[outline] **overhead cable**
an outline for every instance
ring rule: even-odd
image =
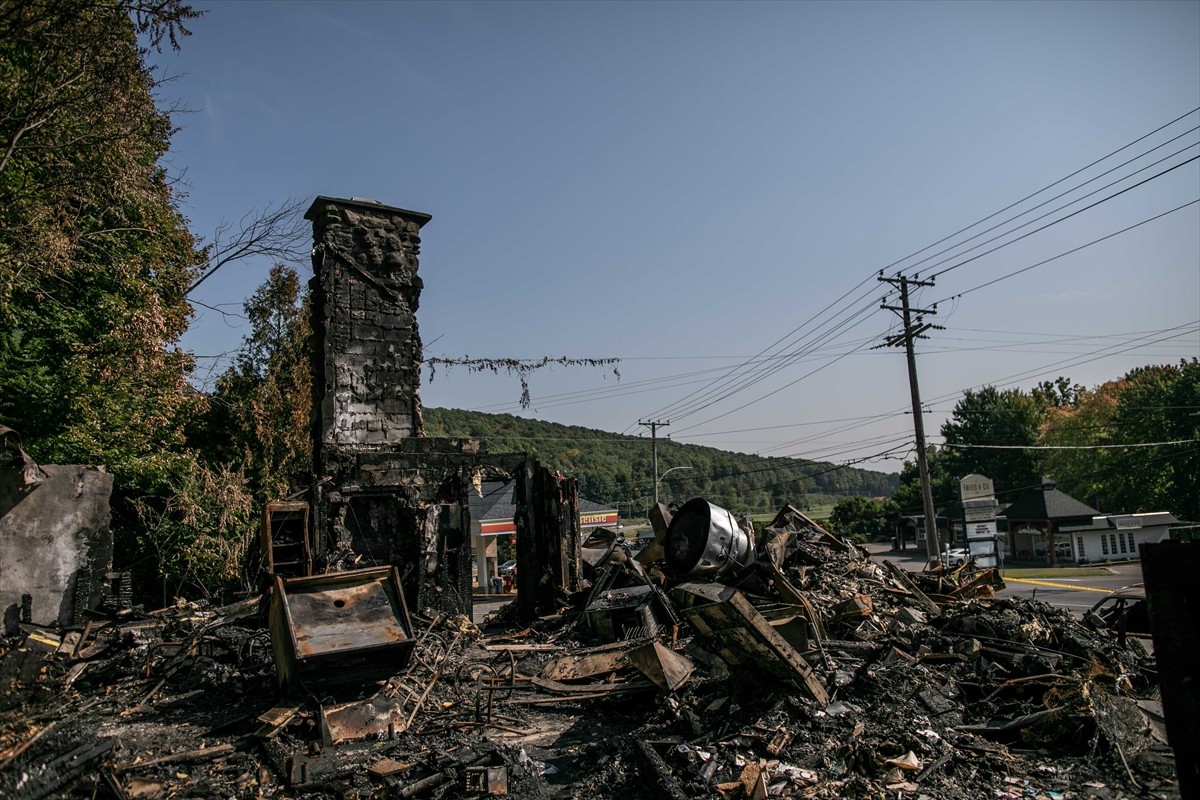
[[[1086,165],[989,215],[951,234],[884,267],[882,271],[887,271],[907,260],[989,220],[1052,188],[1098,164],[1182,120],[1200,111],[1200,107],[1197,107],[1095,160]]]

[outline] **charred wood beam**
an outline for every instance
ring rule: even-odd
[[[85,773],[93,764],[111,751],[114,744],[113,740],[108,739],[89,742],[47,763],[25,769],[22,783],[17,787],[12,796],[12,800],[40,800],[51,797],[60,796],[60,791]]]
[[[885,560],[884,564],[890,574],[907,590],[914,596],[920,606],[929,612],[932,617],[940,616],[941,608],[932,600],[899,568],[889,560]]]
[[[649,742],[639,739],[635,744],[636,752],[648,770],[650,778],[658,789],[659,796],[673,800],[689,800],[690,796],[684,791],[671,772],[670,768]]]
[[[234,745],[226,743],[205,748],[172,754],[137,762],[132,762],[119,765],[113,767],[113,772],[118,773],[160,764],[208,761],[234,752]]]
[[[582,576],[577,482],[538,465],[536,460],[530,459],[517,471],[517,608],[519,617],[525,621],[557,611],[557,602],[578,589]]]

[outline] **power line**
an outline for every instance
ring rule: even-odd
[[[619,385],[610,385],[556,394],[537,396],[533,398],[533,406],[538,409],[552,408],[589,402],[612,397],[646,393],[701,382],[704,378],[689,380],[682,379],[723,371],[725,367],[716,367],[710,369],[687,372],[630,382],[623,382]],[[478,406],[472,409],[476,411],[501,410],[522,410],[519,404],[511,402],[505,402]],[[813,350],[811,356],[828,351],[841,352],[831,346]],[[780,354],[762,359],[762,362],[787,358],[787,354]],[[873,341],[874,337],[861,339],[862,343]],[[800,359],[796,363],[816,359]],[[628,433],[628,426],[622,433]]]
[[[1112,474],[1124,469],[1121,465],[1105,467],[1080,474],[1061,476],[1055,479],[1060,484],[1083,480],[1103,475]],[[1173,452],[1150,457],[1141,463],[1146,464],[1200,452],[1200,448]],[[1040,488],[1042,484],[1040,482],[1034,484],[1002,490],[995,491],[997,497]]]
[[[717,380],[686,396],[674,404],[661,408],[657,413],[662,413],[669,409],[672,413],[673,418],[678,419],[697,413],[701,410],[725,399],[735,393],[743,390],[783,368],[787,366],[787,362],[780,362],[774,365],[774,369],[768,369],[760,366],[755,377],[749,377],[756,374],[754,369],[747,370],[748,363],[744,363],[729,371],[724,378]],[[1184,114],[1115,150],[1060,179],[1051,183],[1035,192],[966,227],[949,235],[930,245],[888,265],[885,270],[890,268],[934,247],[980,224],[997,216],[1027,200],[1049,189],[1066,181],[1114,155],[1127,149],[1148,138],[1158,132],[1200,110],[1200,108],[1196,108]],[[1000,246],[1002,247],[1024,238],[1048,227],[1092,208],[1099,204],[1140,186],[1196,159],[1194,158],[1169,168],[1145,180],[1126,188],[1088,206],[1061,218],[1049,224]],[[700,423],[697,423],[681,430],[680,432],[692,430],[716,419],[735,413],[740,410],[783,389],[793,385],[801,380],[814,374],[816,370],[780,388],[769,394],[722,414]],[[1125,162],[1080,185],[1080,187],[1114,171],[1122,166],[1140,158],[1172,141],[1178,140],[1185,133],[1177,136],[1136,157]],[[831,304],[824,309],[818,317],[822,316],[830,311],[833,307],[852,294],[867,281],[864,280],[844,294]],[[779,339],[774,343],[761,351],[759,355],[767,352],[789,338],[805,326],[800,326]],[[1144,167],[1113,183],[1121,182],[1119,180],[1124,180],[1150,167]],[[940,272],[940,274],[960,266],[964,263],[969,263],[965,261]],[[743,381],[741,385],[734,388],[730,388],[732,383],[739,380]],[[715,393],[726,389],[730,389],[722,394],[711,399]],[[1039,208],[1047,202],[1051,202],[1057,198],[1053,198],[1044,202],[1035,208]],[[802,350],[796,353],[797,356],[802,355],[804,351]],[[974,260],[988,253],[985,253],[970,260]],[[987,252],[993,252],[1000,248],[998,247]],[[1078,199],[1071,203],[1065,204],[1068,206],[1078,201]],[[824,324],[827,325],[833,320],[829,320]],[[994,230],[996,226],[988,230]],[[1064,196],[1061,193],[1058,197]],[[952,296],[957,298],[960,295]],[[814,320],[809,320],[810,324]],[[1102,191],[1102,189],[1095,191]]]
[[[721,370],[716,368],[662,377],[580,390],[564,393],[534,396],[531,405],[534,410],[540,411],[659,391],[702,382],[703,378],[684,380],[690,376],[707,374]],[[1083,355],[1079,352],[1044,349],[1023,349],[1024,345],[1042,345],[1067,344],[1077,340],[1082,346],[1087,339],[1126,339],[1133,334],[1106,336],[1068,337],[1057,340],[1027,342],[951,337],[939,337],[939,341],[961,341],[998,342],[993,346],[959,347],[931,345],[924,348],[921,354],[928,356],[967,352],[996,351],[1038,354]],[[486,413],[512,413],[525,410],[520,404],[510,401],[471,407],[467,410]],[[837,352],[847,356],[880,355],[855,346],[850,352]],[[1179,353],[1143,353],[1145,357],[1176,358]],[[1194,348],[1190,343],[1157,342],[1161,346],[1188,348]],[[799,364],[821,360],[824,356],[815,355],[793,362]],[[783,428],[816,423],[796,423],[772,427]],[[875,336],[861,341],[873,341]],[[723,432],[715,432],[707,435],[718,435]]]
[[[986,386],[1003,387],[1022,380],[1040,376],[1059,369],[1082,365],[1103,358],[1124,353],[1138,348],[1135,346],[1113,351],[1121,345],[1111,345],[1083,356],[1095,356],[1084,360],[1066,359],[1007,376],[972,388],[982,388]],[[1179,337],[1200,329],[1200,319],[1158,331],[1140,338],[1147,338],[1151,335],[1170,333],[1172,334],[1150,343]],[[940,402],[956,396],[957,392],[936,398],[930,402]],[[1186,327],[1186,330],[1179,330]]]
[[[752,369],[741,375],[752,364],[749,360],[728,371],[725,376],[667,406],[659,409],[655,414],[670,414],[675,417],[681,417],[683,412],[694,408],[698,403],[702,403],[705,397],[729,387],[734,382],[753,373]],[[869,281],[869,277],[861,281],[804,323],[793,329],[762,350],[755,359],[785,343],[803,329],[815,323],[823,316]],[[795,344],[813,336],[823,328],[833,323],[837,315],[846,313],[847,309],[862,301],[865,298],[861,295],[848,303],[832,317],[821,324]],[[779,354],[784,360],[772,373],[787,366],[796,359],[811,352],[814,345],[786,354]],[[827,333],[821,336],[818,342],[828,337]]]
[[[731,494],[743,494],[749,491],[762,491],[789,485],[794,483],[845,469],[861,463],[892,456],[902,448],[888,448],[890,449],[872,455],[847,461],[841,464],[832,466],[831,468],[807,474],[783,481],[763,486],[751,487],[745,489],[735,488],[730,491]]]
[[[1142,346],[1138,345],[1113,352],[1105,352],[1121,346],[1121,342],[1080,356],[1097,356],[1086,360],[1070,363],[1074,359],[1067,359],[1038,367],[1021,373],[1017,373],[974,386],[968,389],[978,389],[988,385],[1003,386],[1022,380],[1052,373],[1066,366],[1076,366],[1112,355],[1119,355]],[[823,435],[833,435],[864,427],[880,420],[908,413],[904,408],[898,408],[873,417],[870,421],[847,425],[829,432]],[[963,390],[956,391],[934,398],[924,405],[943,402],[960,395]],[[760,452],[768,452],[772,449],[780,449],[808,442],[819,437],[808,437],[783,444],[776,448],[769,448]],[[1177,331],[1181,326],[1177,326],[1172,328],[1148,332],[1138,339],[1146,339],[1152,336]],[[1191,331],[1189,330],[1164,338],[1175,338]]]
[[[682,429],[681,431],[691,430],[742,410],[782,391],[840,361],[844,358],[861,350],[866,344],[857,347],[852,350],[837,357],[817,368],[782,386],[768,393],[728,411]],[[731,395],[727,395],[677,416],[684,417],[689,416],[722,400]],[[863,323],[877,312],[873,313],[853,324],[851,329]],[[763,375],[742,388],[747,388],[770,375]],[[841,324],[844,325],[855,317],[851,317]],[[868,309],[864,308],[856,316],[863,313]]]
[[[1089,184],[1191,133],[1200,130],[1199,125],[1093,177],[1030,208],[1012,216],[972,236],[924,258],[906,267],[906,271],[911,271],[931,260],[960,247],[1028,214]],[[1079,197],[984,242],[971,249],[960,252],[960,256],[989,242],[1020,229],[1053,213],[1083,200],[1168,160],[1192,148],[1200,146],[1200,142],[1188,145],[1160,159],[1137,169],[1120,178]],[[936,266],[958,256],[953,256],[932,266]]]
[[[886,271],[911,258],[1003,213],[1077,175],[1165,129],[1200,110],[1200,106],[1183,114],[1151,131],[1061,178],[991,214],[909,255],[894,262],[883,268]]]
[[[819,442],[829,437],[870,426],[878,422],[894,419],[897,417],[910,415],[912,411],[902,410],[897,410],[889,413],[877,415],[873,417],[865,418],[867,421],[843,426],[832,430],[815,433],[809,436],[782,443],[770,448],[760,449],[759,454],[765,454],[783,450],[801,445]]]
[[[1045,191],[1050,188],[1063,182],[1091,167],[1100,162],[1142,141],[1163,129],[1188,116],[1198,110],[1200,110],[1200,108],[1196,108],[1186,114],[1180,116],[1165,125],[1161,126],[1137,139],[1113,151],[1099,159],[1076,171],[1046,186],[1018,201],[983,219],[978,222],[974,223],[970,226],[954,233],[925,248],[907,256],[899,261],[895,262],[887,267],[885,267],[885,270],[912,257],[941,243],[979,224],[992,218],[1017,205]],[[760,370],[760,376],[754,380],[745,382],[743,386],[739,387],[731,392],[727,392],[723,395],[709,402],[700,404],[698,407],[694,401],[690,406],[686,401],[694,397],[698,394],[702,396],[710,389],[714,387],[714,383],[717,388],[721,388],[722,385],[728,385],[730,381],[735,379],[739,372],[743,370],[745,365],[742,365],[729,373],[723,380],[724,384],[720,381],[715,382],[712,384],[694,392],[675,404],[663,408],[654,413],[663,413],[668,410],[672,411],[672,416],[677,419],[693,414],[700,410],[724,399],[734,392],[743,390],[753,384],[773,373],[775,371],[782,368],[782,364],[770,373],[762,374],[763,370]],[[1102,200],[1097,203],[1080,210],[1058,220],[1051,224],[1051,225],[1069,218],[1096,205],[1120,194],[1142,185],[1150,180],[1152,180],[1182,165],[1182,164],[1170,168],[1161,173],[1135,185],[1120,191],[1109,197]],[[828,306],[826,308],[822,313],[823,314],[829,310],[832,306],[839,302],[865,283],[865,280],[841,296],[835,303]],[[769,350],[777,345],[782,341],[792,335],[790,332],[789,334],[770,346],[764,351]],[[1037,232],[1036,230],[1018,238],[1023,238]],[[1179,138],[1179,136],[1177,136],[1168,141],[1173,141]],[[1147,152],[1152,152],[1153,150],[1164,145],[1160,145]],[[1050,225],[1047,225],[1037,230],[1043,230]],[[733,413],[741,408],[739,408],[726,413]],[[1145,153],[1137,157],[1139,158],[1147,154]],[[1113,170],[1110,170],[1104,174],[1108,174]],[[1114,168],[1115,169],[1119,169],[1120,165]],[[985,253],[977,257],[980,257],[987,254]],[[800,328],[796,328],[792,333],[793,333]],[[794,385],[795,382],[787,385]],[[1009,242],[1005,244],[1011,244],[1013,242]],[[707,423],[698,423],[702,425]],[[955,266],[948,269],[956,268]],[[991,252],[998,248],[994,248]],[[944,272],[950,270],[942,270]],[[690,426],[694,428],[698,426]],[[1183,163],[1189,163],[1188,161]],[[1096,180],[1094,178],[1090,180]],[[1078,202],[1077,200],[1072,202]],[[1012,241],[1018,241],[1018,239]],[[962,266],[960,264],[956,266]],[[1124,163],[1129,163],[1128,161]],[[1005,246],[1007,245],[1000,245]]]
[[[676,412],[677,418],[686,418],[727,399],[774,375],[786,366],[804,361],[803,357],[811,352],[798,352],[792,360],[786,364],[776,365],[769,369],[762,369],[753,377],[748,379],[739,386],[733,388],[721,395],[703,402],[694,403]],[[826,363],[796,380],[751,402],[739,407],[739,409],[760,401],[832,364],[851,354],[861,350],[870,339],[850,351],[840,355],[832,361]],[[838,325],[839,327],[825,333],[824,337],[832,336],[841,327],[870,310],[872,306],[865,306],[864,308]],[[861,320],[850,328],[856,327],[866,320]]]
[[[989,250],[966,259],[947,268],[934,273],[931,277],[938,277],[999,250],[1038,233],[1102,204],[1132,190],[1144,185],[1177,169],[1200,159],[1200,156],[1195,156],[1130,186],[1120,190],[1097,201],[1051,222],[1041,227],[1037,228]],[[981,246],[1001,237],[997,236],[992,239],[977,246]],[[944,261],[930,266],[936,267],[945,262]],[[1036,219],[1044,218],[1045,215]]]
[[[704,375],[724,370],[719,367],[635,381],[623,381],[618,385],[607,385],[561,393],[534,396],[531,405],[534,410],[541,411],[666,390],[674,387],[702,383]],[[922,355],[929,356],[964,352],[997,351],[1042,354],[1077,355],[1081,353],[1043,349],[1022,349],[1022,345],[1041,345],[1068,344],[1077,340],[1081,345],[1091,339],[1126,339],[1138,332],[1125,334],[1078,336],[1064,336],[1060,339],[1027,342],[963,337],[939,337],[938,341],[995,342],[995,346],[962,347],[942,346],[935,344],[923,348]],[[814,350],[810,357],[800,358],[792,363],[801,364],[824,359],[821,353],[828,352],[855,356],[880,355],[857,347],[847,352],[831,347]],[[491,413],[514,413],[524,410],[520,404],[512,401],[470,407],[466,410]],[[1176,358],[1178,353],[1145,353],[1145,357]],[[1188,343],[1172,344],[1159,342],[1159,346],[1193,347]],[[878,337],[869,337],[852,342],[872,342]],[[776,360],[785,357],[781,355],[769,357]],[[1023,335],[1027,332],[1003,332]],[[674,357],[661,357],[669,361]],[[796,423],[803,426],[813,423]]]
[[[702,436],[711,436],[727,434],[773,430],[796,427],[864,420],[874,420],[887,417],[895,416],[887,413],[887,415],[874,415],[805,422],[771,426],[763,426],[725,431],[707,432]],[[681,437],[677,435],[674,439],[687,438],[697,438],[701,434],[691,437]]]
[[[826,461],[841,454],[849,454],[860,451],[869,446],[876,446],[904,442],[911,444],[913,440],[913,433],[906,431],[892,433],[848,443],[832,444],[824,448],[788,454],[779,457],[805,460],[810,461]]]
[[[1161,442],[1113,444],[1091,445],[994,445],[972,444],[956,444],[945,442],[940,446],[959,449],[1027,450],[1091,450],[1154,447],[1200,442],[1199,438]]]
[[[1072,363],[1073,359],[1068,359],[1046,365],[1021,373],[1017,373],[969,388],[977,389],[988,385],[1003,386],[1025,379],[1051,373],[1066,366],[1076,366],[1113,355],[1118,355],[1138,348],[1138,345],[1113,352],[1109,352],[1121,346],[1122,342],[1083,355],[1096,357]],[[897,416],[906,413],[902,407],[873,417],[867,417],[870,421],[853,424],[822,434],[826,436],[857,429],[881,420]],[[1151,332],[1139,338],[1144,339],[1160,334],[1171,333],[1167,338],[1173,338],[1190,333],[1192,329],[1174,334],[1183,325]],[[777,447],[759,451],[761,453],[805,443],[821,437],[815,436],[793,441]],[[959,395],[963,389],[934,398],[929,403],[939,403]]]
[[[1096,339],[1117,338],[1125,336],[1132,336],[1140,334],[1162,332],[1160,331],[1131,331],[1119,333],[1091,334],[1072,334],[1021,330],[1023,331],[1010,331],[994,329],[960,328],[947,326],[947,331],[956,331],[1003,334],[1025,336],[1046,336],[1050,337],[1061,336],[1070,339]]]
[[[1200,202],[1200,198],[1198,198],[1122,229],[1041,261],[960,292],[938,301],[938,303],[948,300],[960,298],[964,295],[978,290],[1015,276],[1120,235]]]

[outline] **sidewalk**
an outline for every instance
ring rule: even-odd
[[[516,592],[507,594],[493,594],[473,593],[472,600],[472,621],[477,624],[481,623],[486,615],[492,613],[506,604],[516,599]]]

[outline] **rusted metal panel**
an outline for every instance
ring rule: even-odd
[[[661,688],[673,692],[686,683],[694,670],[694,666],[688,658],[666,647],[658,642],[651,642],[628,652],[628,658],[635,667]]]
[[[279,684],[290,691],[300,685],[323,685],[384,679],[404,669],[412,652],[415,642],[397,570],[393,567],[362,570],[302,578],[284,579],[276,576],[271,602],[270,625]]]
[[[542,674],[545,678],[557,681],[569,681],[600,677],[614,673],[629,666],[627,655],[628,643],[620,643],[616,645],[610,644],[595,648],[586,648],[576,649],[567,654],[548,662],[543,669]]]
[[[370,738],[393,738],[397,732],[405,731],[405,720],[400,701],[385,697],[374,697],[366,700],[320,707],[320,727],[323,744],[330,745]]]

